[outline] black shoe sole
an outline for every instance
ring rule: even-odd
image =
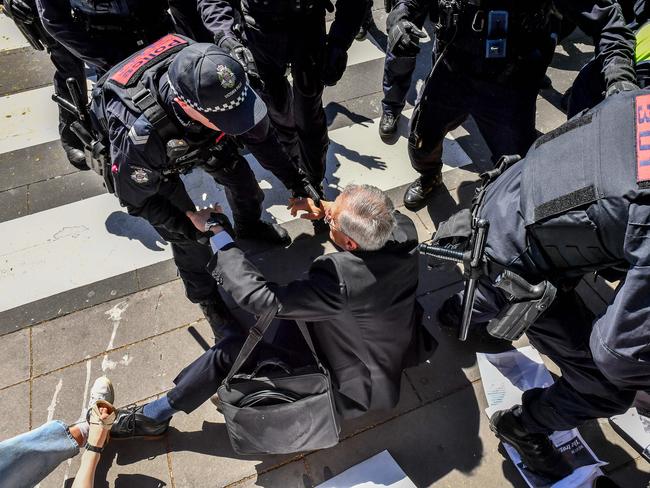
[[[158,440],[164,437],[168,434],[168,430],[165,433],[157,435],[141,436],[136,436],[138,435],[127,437],[117,437],[109,436],[109,441],[121,441],[138,440],[142,440],[149,441]]]

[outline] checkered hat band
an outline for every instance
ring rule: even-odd
[[[169,84],[173,92],[184,102],[200,112],[204,112],[208,113],[213,112],[225,112],[233,109],[240,105],[244,100],[247,94],[248,89],[248,85],[246,85],[238,97],[223,105],[214,107],[203,107],[181,95],[169,80]]]

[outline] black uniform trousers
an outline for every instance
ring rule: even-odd
[[[175,263],[185,286],[187,296],[190,301],[197,303],[217,300],[221,301],[216,281],[205,268],[213,255],[209,245],[204,245],[179,233],[172,232],[159,226],[154,226],[163,239],[170,243]],[[264,195],[258,184],[253,172],[245,159],[240,155],[237,161],[232,167],[218,169],[204,168],[219,184],[223,185],[233,215],[235,228],[255,223],[260,220]],[[188,194],[179,176],[170,177],[164,188],[161,187],[161,195],[182,211],[195,210],[195,206]]]
[[[625,412],[632,404],[637,391],[620,389],[609,381],[602,373],[593,360],[589,345],[590,337],[595,316],[586,306],[575,290],[565,291],[558,290],[558,295],[546,313],[539,318],[526,332],[529,341],[539,352],[549,357],[561,369],[562,375],[551,387],[531,389],[525,392],[522,399],[522,421],[528,431],[548,434],[555,431],[572,429],[588,420],[607,417]],[[486,281],[481,281],[477,291],[472,322],[476,324],[486,322],[497,315],[506,300],[501,292]]]
[[[280,20],[269,18],[263,22],[260,17],[246,16],[245,37],[265,86],[260,94],[267,105],[269,115],[281,142],[292,156],[300,158],[312,183],[320,186],[325,174],[327,150],[329,142],[326,118],[322,103],[323,84],[321,78],[326,39],[324,11]],[[286,78],[290,66],[293,85]]]
[[[84,63],[48,34],[44,40],[47,49],[55,69],[53,80],[54,90],[56,94],[70,101],[73,101],[65,82],[69,78],[74,78],[80,86],[83,99],[83,103],[87,103],[86,77]],[[82,144],[70,129],[71,123],[75,120],[74,116],[65,110],[59,107],[59,123],[58,128],[62,144],[64,148],[69,147],[83,149]]]
[[[471,114],[492,153],[493,162],[505,154],[519,154],[523,156],[536,138],[535,124],[536,100],[540,80],[532,80],[520,83],[504,84],[486,80],[477,79],[451,70],[442,60],[425,86],[412,116],[408,146],[409,158],[414,169],[424,175],[433,175],[441,171],[442,163],[443,142],[446,134],[460,126]]]
[[[199,358],[182,370],[174,380],[176,386],[166,394],[172,408],[189,413],[196,409],[217,392],[218,388],[229,372],[245,340],[244,336],[232,335],[227,337],[201,355]],[[295,322],[282,319],[278,325],[277,331],[273,338],[264,338],[269,342],[260,342],[242,368],[243,371],[251,371],[257,362],[269,359],[277,359],[286,363],[293,368],[313,363],[313,358],[310,351]]]
[[[382,84],[384,97],[382,100],[382,107],[383,113],[390,114],[396,117],[400,115],[405,105],[406,96],[409,90],[411,84],[412,76],[416,66],[417,54],[413,56],[397,56],[389,49],[387,49],[385,58],[383,78]],[[413,20],[414,25],[421,29],[428,13],[426,11]]]

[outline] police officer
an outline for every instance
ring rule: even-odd
[[[234,218],[234,234],[240,238],[249,238],[287,245],[291,240],[283,228],[261,220],[263,194],[246,160],[239,154],[235,140],[244,143],[261,164],[276,175],[296,195],[305,195],[302,177],[280,144],[267,116],[265,105],[248,83],[242,65],[213,44],[194,43],[186,37],[170,34],[132,56],[109,71],[93,91],[92,113],[99,131],[104,134],[110,147],[110,157],[115,193],[131,215],[139,216],[149,221],[165,239],[171,243],[174,259],[190,300],[201,305],[217,337],[236,329],[236,322],[220,298],[215,282],[205,268],[211,256],[210,248],[202,243],[203,235],[197,232],[186,212],[196,210],[184,187],[179,174],[199,165],[224,187]]]
[[[555,300],[526,332],[531,343],[561,368],[562,376],[550,387],[525,391],[520,406],[493,414],[491,427],[501,439],[516,447],[528,467],[553,479],[564,477],[570,470],[546,436],[554,431],[569,430],[591,419],[608,417],[625,412],[632,404],[636,392],[650,389],[650,200],[650,92],[637,90],[611,96],[594,109],[538,139],[525,158],[508,169],[488,186],[477,216],[490,222],[485,253],[488,272],[479,286],[472,319],[475,327],[484,327],[492,318],[509,316],[503,308],[512,306],[506,293],[498,286],[505,270],[515,273],[533,285],[546,280],[557,288]],[[575,286],[582,277],[594,272],[623,281],[602,317],[595,318],[576,293]],[[459,316],[459,296],[454,296],[443,305],[439,317],[444,324],[451,325]],[[451,219],[440,227],[452,224]]]
[[[44,30],[40,21],[34,0],[4,0],[4,12],[12,19],[34,48],[40,50],[46,49],[55,68],[53,83],[55,93],[65,98],[70,98],[65,79],[73,78],[83,87],[86,83],[84,64],[53,38]],[[88,170],[85,159],[82,145],[76,136],[70,129],[73,118],[67,111],[60,109],[59,114],[59,123],[58,127],[62,146],[70,163],[77,168],[83,170]],[[84,91],[83,96],[87,96]]]
[[[323,85],[334,86],[343,75],[347,62],[347,52],[359,30],[368,0],[344,0],[337,2],[336,15],[328,34],[325,28],[325,9],[334,9],[328,0],[241,0],[241,13],[234,9],[229,0],[199,0],[198,5],[205,24],[214,35],[216,43],[240,59],[251,76],[260,78],[264,84],[261,94],[269,109],[269,115],[283,142],[292,155],[300,156],[314,186],[319,187],[324,176],[328,143],[327,124],[322,102]],[[290,66],[293,86],[289,82],[286,75]]]
[[[427,37],[425,33],[421,30],[428,14],[428,9],[415,12],[409,30],[414,38],[412,42],[410,34],[406,45],[399,44],[400,36],[392,36],[387,47],[382,84],[384,96],[382,100],[382,113],[378,128],[380,136],[386,143],[396,135],[398,121],[405,104],[406,96],[410,87],[412,75],[416,66],[417,56],[419,52],[419,39]],[[389,0],[386,6],[392,7]],[[386,12],[390,12],[390,8],[387,8]]]
[[[103,73],[138,50],[167,34],[176,30],[173,20],[168,11],[170,6],[168,0],[145,1],[141,0],[113,0],[102,2],[90,0],[37,0],[40,15],[45,29],[56,39],[76,55]],[[188,28],[192,23],[192,2],[172,1],[173,11],[181,10],[187,14],[182,23]]]
[[[550,30],[552,1],[540,0],[517,2],[506,0],[475,1],[471,0],[399,0],[387,20],[389,41],[395,55],[417,44],[419,35],[414,22],[424,10],[431,8],[437,13],[434,65],[423,89],[411,121],[408,149],[411,165],[422,175],[409,186],[404,196],[404,204],[411,209],[423,206],[434,189],[442,184],[442,148],[445,135],[472,114],[495,159],[504,154],[524,154],[535,138],[535,104],[537,94],[556,44]],[[581,29],[598,39],[596,50],[598,58],[602,60],[603,74],[611,94],[634,85],[633,58],[634,37],[632,32],[626,28],[618,6],[613,0],[555,0],[555,5],[561,14],[576,22]]]

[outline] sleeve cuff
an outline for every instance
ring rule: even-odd
[[[210,244],[212,249],[215,254],[224,247],[229,244],[234,242],[231,236],[230,236],[224,229],[210,238]]]

